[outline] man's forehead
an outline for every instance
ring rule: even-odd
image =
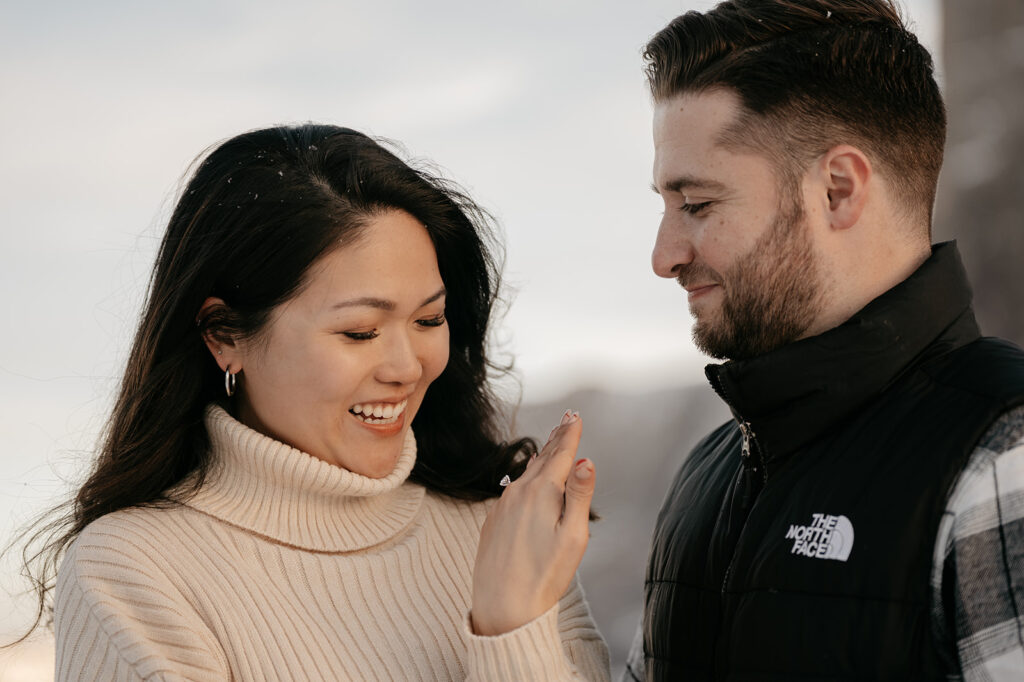
[[[717,89],[699,93],[686,93],[656,103],[654,115],[654,189],[659,192],[721,191],[725,189],[728,178],[720,177],[721,163],[741,152],[723,142],[723,134],[735,124],[740,114],[739,99],[732,91]]]
[[[681,139],[705,138],[714,143],[720,134],[735,123],[739,117],[742,108],[738,96],[730,90],[720,88],[696,93],[684,93],[655,103],[653,131],[656,143]]]

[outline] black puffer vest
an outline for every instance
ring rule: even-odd
[[[951,650],[937,639],[931,619],[931,574],[937,531],[947,497],[977,440],[1001,413],[1024,402],[1024,351],[1004,341],[980,338],[970,305],[970,291],[954,244],[944,244],[911,276],[836,329],[750,360],[707,367],[708,378],[737,417],[702,440],[684,463],[659,514],[645,584],[644,649],[647,680],[941,680],[957,667]]]

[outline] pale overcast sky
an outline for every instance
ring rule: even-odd
[[[4,322],[0,356],[0,540],[65,487],[59,477],[75,477],[85,464],[119,377],[157,244],[181,175],[195,155],[217,141],[252,127],[311,120],[340,124],[401,141],[412,155],[434,160],[500,219],[508,246],[506,280],[518,290],[499,337],[516,360],[527,400],[555,397],[582,383],[633,392],[702,380],[703,359],[692,347],[684,291],[649,272],[649,255],[662,205],[651,191],[650,109],[638,54],[647,38],[684,10],[709,8],[714,2],[535,0],[510,4],[446,0],[389,2],[189,0],[174,3],[44,2],[3,3],[0,37],[0,308]],[[936,0],[906,3],[923,42],[934,49],[940,32]]]

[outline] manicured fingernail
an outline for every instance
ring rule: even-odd
[[[561,418],[560,425],[564,425],[568,423],[571,419],[572,414],[573,414],[571,410],[567,409]]]
[[[573,412],[569,420],[569,424],[576,421],[580,418],[579,412]]]
[[[575,474],[578,479],[585,480],[591,476],[593,472],[593,467],[589,460],[585,459],[580,459],[575,466]]]

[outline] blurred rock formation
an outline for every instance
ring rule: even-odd
[[[1024,174],[1021,167],[1024,148],[1024,0],[944,0],[943,5],[944,36],[942,62],[949,122],[945,164],[940,182],[933,236],[939,241],[957,238],[975,291],[975,307],[984,334],[1004,337],[1024,346]]]

